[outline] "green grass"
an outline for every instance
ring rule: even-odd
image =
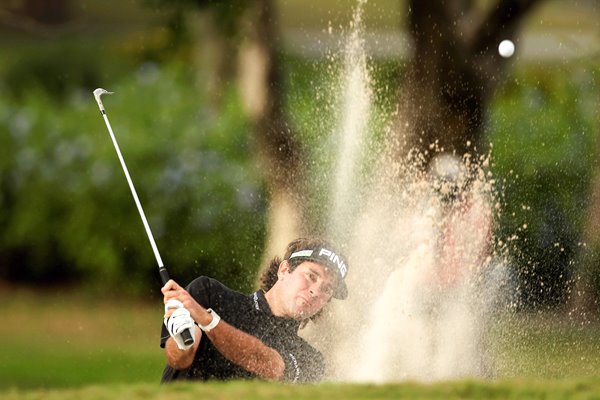
[[[586,379],[546,381],[531,381],[517,380],[493,382],[470,381],[450,382],[443,382],[431,384],[409,383],[386,385],[328,384],[309,386],[297,386],[259,382],[236,382],[199,384],[189,383],[161,386],[157,384],[143,384],[91,386],[73,389],[33,390],[28,391],[14,390],[1,393],[4,400],[23,399],[46,399],[50,400],[89,399],[175,399],[179,400],[194,399],[306,399],[314,400],[323,399],[413,399],[417,398],[438,399],[574,399],[587,399],[600,398],[600,379]]]
[[[95,298],[83,296],[79,293],[61,292],[34,293],[29,291],[8,291],[3,288],[0,298],[4,305],[3,322],[0,327],[0,340],[2,347],[0,354],[0,390],[11,388],[43,388],[70,387],[101,383],[157,382],[160,378],[165,357],[158,345],[160,324],[162,313],[160,299],[146,303],[126,298]]]
[[[551,313],[533,314],[527,314],[523,313],[508,320],[504,320],[498,323],[493,333],[493,340],[495,351],[495,366],[501,378],[514,378],[575,379],[583,377],[600,377],[600,327],[597,322],[579,323]]]
[[[574,324],[553,314],[518,314],[496,321],[493,340],[497,373],[495,380],[465,380],[427,384],[408,382],[391,385],[327,384],[301,387],[253,382],[241,382],[160,386],[158,383],[164,363],[158,340],[162,308],[159,299],[138,300],[119,296],[82,295],[80,291],[43,291],[17,290],[1,287],[0,300],[3,305],[3,322],[0,326],[0,399],[73,399],[154,398],[161,399],[212,398],[216,399],[281,398],[369,398],[373,399],[394,398],[593,398],[594,393],[600,393],[600,328],[594,324]]]

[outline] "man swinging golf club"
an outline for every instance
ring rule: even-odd
[[[300,238],[290,243],[282,260],[275,257],[261,275],[261,289],[248,296],[232,290],[215,280],[207,277],[198,277],[184,289],[171,279],[162,288],[165,305],[165,319],[162,329],[161,346],[165,348],[167,362],[161,382],[185,379],[207,380],[212,379],[245,379],[256,378],[297,383],[317,382],[322,378],[325,368],[323,355],[299,336],[297,332],[301,325],[319,314],[332,298],[343,299],[347,297],[347,289],[344,280],[348,270],[347,262],[330,244],[320,239],[310,238]],[[179,334],[187,328],[193,333],[194,343],[186,346]]]
[[[100,96],[113,93],[98,87],[94,95],[108,130],[154,253],[164,286],[161,290],[164,296],[165,314],[160,346],[165,348],[168,364],[163,374],[162,382],[180,379],[214,379],[257,378],[295,382],[315,382],[322,377],[324,370],[323,356],[297,335],[300,324],[317,315],[333,297],[343,299],[348,295],[344,280],[347,273],[347,264],[342,256],[327,243],[318,239],[299,239],[289,244],[283,261],[275,257],[261,278],[262,288],[251,296],[245,296],[226,287],[214,279],[200,276],[185,289],[169,278],[105,110]]]

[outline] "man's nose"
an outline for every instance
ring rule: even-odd
[[[311,286],[310,285],[309,292],[312,297],[316,297],[322,295],[322,284],[314,282]]]

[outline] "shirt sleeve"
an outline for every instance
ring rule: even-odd
[[[211,288],[215,282],[213,279],[206,277],[202,276],[192,281],[186,288],[186,289],[195,300],[201,305],[205,307],[210,307],[211,299]],[[161,330],[160,347],[164,348],[167,340],[170,336],[166,327],[163,320]]]

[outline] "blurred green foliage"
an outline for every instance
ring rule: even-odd
[[[523,304],[534,307],[559,305],[566,301],[582,246],[581,237],[591,191],[590,182],[598,165],[597,139],[600,132],[600,121],[597,108],[600,98],[599,68],[580,61],[574,62],[523,66],[511,72],[495,97],[490,109],[489,126],[489,139],[493,146],[493,171],[498,184],[501,210],[498,226],[498,238],[508,243],[507,250],[514,262]]]
[[[70,37],[59,40],[42,39],[34,43],[30,41],[18,41],[9,46],[2,42],[5,51],[8,56],[0,63],[0,71],[2,75],[0,82],[4,95],[12,97],[24,102],[28,91],[35,90],[48,93],[56,101],[61,101],[69,96],[71,92],[81,87],[92,87],[99,82],[122,75],[133,68],[135,60],[120,49],[113,52],[99,52],[103,47],[112,45],[110,41],[89,40],[89,38],[79,38]]]
[[[209,9],[215,14],[216,18],[219,22],[218,29],[229,36],[235,36],[238,32],[239,27],[238,25],[240,17],[242,17],[244,12],[252,3],[252,1],[246,0],[221,0],[217,1],[211,0],[144,0],[145,4],[149,7],[172,10],[176,12],[184,12],[195,9],[200,10],[204,10]]]
[[[38,283],[82,281],[100,289],[126,289],[139,292],[160,287],[155,260],[107,130],[86,80],[72,79],[80,86],[66,92],[55,92],[35,83],[39,74],[29,75],[31,85],[16,96],[3,96],[0,100],[0,168],[1,186],[0,247],[1,277]],[[198,89],[198,76],[184,65],[176,62],[169,64],[142,63],[130,74],[106,87],[117,93],[103,101],[164,261],[172,276],[183,284],[199,274],[214,276],[241,290],[251,289],[261,253],[264,227],[264,206],[263,189],[252,163],[249,130],[233,90],[225,89],[223,107],[217,112]],[[73,53],[70,57],[79,59],[86,54]]]
[[[163,32],[151,43],[115,43],[72,38],[53,44],[14,46],[0,63],[0,86],[6,94],[0,98],[0,278],[34,283],[83,282],[99,289],[124,288],[137,292],[157,291],[160,284],[153,255],[109,137],[91,92],[98,85],[117,92],[103,100],[162,256],[172,276],[183,283],[200,274],[211,275],[240,290],[251,290],[263,251],[266,203],[263,184],[253,161],[250,128],[243,115],[235,87],[225,85],[218,103],[207,97],[205,82],[210,79],[190,63],[190,41],[183,41],[183,48],[168,47],[170,34]],[[492,172],[497,184],[500,210],[497,231],[498,240],[507,244],[524,302],[535,307],[564,303],[580,244],[593,168],[597,165],[596,138],[600,130],[597,109],[599,91],[598,68],[589,63],[577,60],[553,64],[515,64],[490,104],[487,138],[492,144]],[[287,103],[293,126],[313,151],[306,162],[315,192],[312,206],[318,219],[327,195],[321,175],[330,173],[332,160],[326,157],[327,146],[315,146],[335,132],[339,67],[335,58],[311,60],[288,55],[284,57]],[[392,111],[403,68],[402,62],[370,60],[375,106],[371,127],[372,146],[377,144]],[[128,46],[144,49],[128,53]]]

